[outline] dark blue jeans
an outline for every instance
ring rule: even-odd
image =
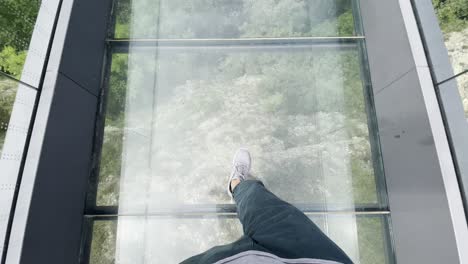
[[[310,258],[331,260],[347,264],[352,263],[349,257],[332,241],[302,212],[290,204],[283,201],[266,189],[262,183],[258,181],[248,180],[240,183],[234,190],[233,195],[237,205],[238,216],[243,226],[244,235],[237,241],[227,245],[214,247],[203,253],[192,257],[181,263],[186,264],[210,264],[233,255],[249,250],[256,250],[271,253],[282,258],[292,259],[301,258]]]

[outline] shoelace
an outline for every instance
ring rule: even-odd
[[[240,164],[235,167],[236,171],[242,178],[243,179],[247,176],[248,170],[247,166],[242,164]]]

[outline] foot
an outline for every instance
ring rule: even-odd
[[[228,193],[232,198],[232,192],[235,186],[241,182],[247,179],[251,166],[251,157],[249,152],[247,149],[241,148],[236,153],[233,160],[233,170],[231,174],[229,179],[227,188],[228,192]]]

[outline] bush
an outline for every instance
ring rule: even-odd
[[[440,25],[443,32],[447,33],[449,32],[460,31],[468,27],[468,0],[433,0],[433,4],[437,15],[439,20]]]

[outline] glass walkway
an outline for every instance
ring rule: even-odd
[[[253,176],[261,180],[272,192],[301,209],[357,263],[393,263],[388,207],[371,90],[366,58],[365,38],[360,25],[359,8],[355,1],[346,0],[201,0],[118,0],[114,7],[113,27],[109,31],[106,77],[95,149],[96,157],[85,217],[87,223],[83,237],[82,263],[176,263],[219,244],[231,243],[243,234],[235,206],[224,190],[230,172],[232,155],[240,147],[248,147],[253,157]]]

